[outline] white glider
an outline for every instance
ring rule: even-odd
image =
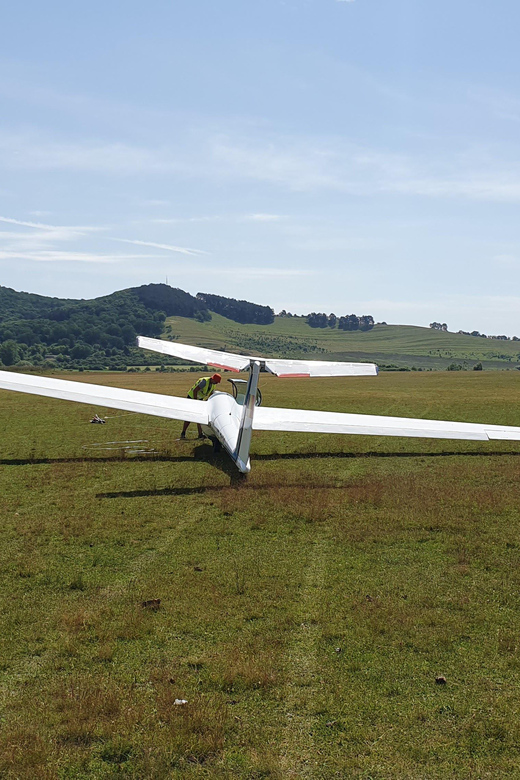
[[[319,433],[457,439],[481,441],[496,440],[520,441],[520,427],[316,411],[266,407],[259,407],[258,379],[261,371],[283,376],[360,376],[378,374],[376,365],[319,361],[291,361],[236,355],[147,338],[139,337],[138,344],[143,348],[234,371],[248,370],[250,374],[245,391],[241,392],[238,380],[234,380],[234,398],[230,393],[214,392],[206,403],[186,398],[89,384],[65,380],[0,371],[0,388],[163,417],[178,420],[185,420],[201,424],[211,439],[221,444],[242,473],[250,472],[249,450],[253,430],[292,431]]]

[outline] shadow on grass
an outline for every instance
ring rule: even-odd
[[[216,493],[226,490],[232,487],[242,490],[253,491],[266,490],[266,488],[301,488],[301,482],[288,483],[287,481],[256,484],[247,481],[247,475],[239,473],[231,460],[226,456],[217,455],[207,461],[227,474],[231,478],[228,485],[201,485],[193,487],[168,487],[157,489],[121,491],[113,491],[96,494],[96,498],[134,498],[156,496],[177,496]],[[395,458],[431,458],[460,456],[467,457],[497,457],[520,456],[520,451],[499,451],[484,453],[476,451],[445,451],[443,452],[376,452],[354,453],[301,453],[267,454],[253,456],[253,461],[262,461],[320,459]],[[345,485],[338,485],[336,481],[326,482],[319,484],[320,488],[344,490]]]
[[[228,466],[231,462],[228,456],[220,454],[213,454],[205,448],[199,447],[194,451],[193,455],[175,456],[156,454],[148,456],[122,456],[118,455],[97,457],[84,456],[56,458],[39,458],[33,457],[0,459],[0,466],[47,465],[73,463],[118,463],[123,462],[127,463],[158,462],[181,463],[206,462],[226,472],[232,473],[235,469],[234,465]],[[358,452],[320,452],[268,453],[252,455],[252,461],[257,462],[283,460],[339,459],[430,458],[457,457],[520,457],[520,451],[462,451],[423,452],[419,451],[401,452],[380,452],[376,451]]]
[[[217,493],[225,490],[229,490],[230,485],[222,485],[218,486],[201,486],[181,488],[174,487],[157,489],[110,492],[100,493],[96,494],[96,498],[102,499],[107,498],[111,499],[116,498],[139,498],[146,497],[177,496],[194,495],[198,494]],[[241,482],[237,484],[241,489],[254,490],[266,490],[266,485],[253,485]],[[282,487],[289,487],[286,483]],[[234,480],[231,485],[235,485]],[[294,487],[302,486],[299,484]]]
[[[120,452],[105,456],[87,455],[64,457],[40,457],[10,458],[0,459],[0,466],[48,465],[74,463],[136,463],[151,462],[191,463],[195,461],[204,462],[215,462],[219,459],[219,455],[215,455],[206,447],[202,445],[197,447],[191,455],[173,455],[157,453],[153,453],[146,455],[128,455]]]
[[[301,453],[279,453],[257,454],[252,458],[255,461],[293,460],[314,459],[349,459],[372,458],[428,458],[451,457],[457,456],[462,457],[493,457],[520,456],[520,450],[516,451],[451,451],[429,452],[411,451],[413,452],[384,452],[372,451],[355,453],[347,452],[323,452]]]
[[[96,498],[132,498],[168,496],[178,496],[217,493],[229,490],[230,487],[234,487],[242,491],[263,491],[275,488],[296,488],[300,489],[302,485],[300,481],[292,483],[286,481],[269,483],[269,485],[263,484],[255,484],[246,481],[246,475],[237,472],[237,476],[232,476],[229,485],[220,485],[185,487],[170,487],[157,489],[110,492],[100,493],[96,494]],[[334,483],[323,482],[316,487],[325,488],[331,490],[345,490],[345,486]]]

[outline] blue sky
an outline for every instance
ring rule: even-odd
[[[450,328],[520,335],[520,59],[518,52],[520,5],[515,2],[387,0],[180,0],[61,2],[19,0],[5,8],[0,33],[0,285],[59,297],[90,298],[129,286],[165,281],[194,293],[204,291],[251,300],[300,313],[313,311],[366,314],[394,323],[427,325],[432,320],[446,321]]]

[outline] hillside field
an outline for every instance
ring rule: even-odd
[[[177,442],[181,423],[2,391],[0,395],[0,581],[0,778],[36,780],[111,778],[319,778],[397,779],[508,778],[520,776],[520,443],[446,441],[297,434],[255,433],[250,476],[240,479],[230,461],[200,441]],[[375,378],[306,380],[261,378],[264,404],[520,425],[519,372],[386,372]],[[83,374],[77,380],[185,396],[193,378],[188,374]],[[353,335],[350,344],[383,343],[385,330]],[[111,417],[105,426],[88,424],[94,411]],[[148,454],[131,454],[123,448],[154,450]]]
[[[198,346],[279,357],[283,357],[375,362],[379,364],[421,369],[445,369],[453,363],[470,369],[480,361],[485,369],[502,369],[515,368],[520,362],[520,342],[495,340],[449,333],[415,326],[397,325],[376,325],[371,330],[347,332],[328,328],[311,328],[303,318],[275,317],[274,323],[269,325],[242,325],[213,313],[211,321],[204,323],[182,317],[171,317],[166,319],[163,337]]]

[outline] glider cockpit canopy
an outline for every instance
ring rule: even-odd
[[[239,405],[243,405],[245,400],[248,384],[248,380],[229,378],[227,381],[231,383],[233,392],[233,397]],[[257,387],[255,406],[259,407],[262,402],[262,395],[260,389]]]

